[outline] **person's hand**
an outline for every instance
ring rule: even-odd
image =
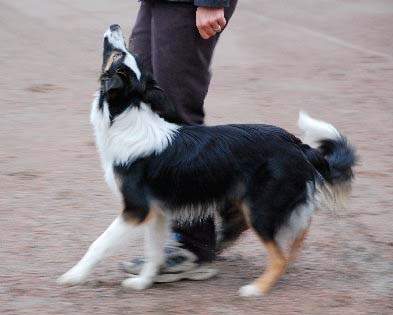
[[[224,8],[199,7],[198,7],[196,11],[196,25],[200,34],[203,39],[207,39],[222,31],[226,24],[226,21],[224,15]]]

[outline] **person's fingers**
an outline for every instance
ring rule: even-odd
[[[203,39],[208,39],[210,36],[205,32],[203,28],[199,27],[198,26],[198,30],[200,35]]]
[[[201,20],[197,21],[197,27],[200,34],[203,39],[207,39],[213,36],[222,31],[223,26],[225,26],[226,22],[224,17],[221,18],[217,17],[218,18],[208,20],[208,19]]]
[[[217,19],[217,23],[220,25],[221,29],[225,29],[224,28],[226,25],[226,20],[224,16],[222,16]]]
[[[222,28],[220,24],[216,21],[214,21],[210,23],[210,25],[215,32],[221,32]]]
[[[203,27],[203,28],[206,33],[210,36],[213,36],[217,33],[216,32],[210,24],[208,24]]]
[[[210,25],[208,21],[206,20],[197,20],[197,28],[200,34],[203,39],[207,39],[214,35],[213,33],[212,35],[212,30]]]
[[[207,39],[213,36],[222,31],[226,24],[224,13],[224,8],[216,8],[198,7],[196,11],[196,25],[199,32],[202,38]]]

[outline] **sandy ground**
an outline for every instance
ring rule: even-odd
[[[135,1],[73,0],[0,0],[0,62],[2,73],[0,80],[1,121],[0,126],[0,314],[7,314],[338,314],[393,314],[393,168],[392,164],[393,152],[393,3],[389,0],[299,0],[293,1],[241,0],[238,9],[217,50],[214,66],[214,77],[207,103],[208,123],[253,122],[277,124],[297,133],[296,122],[298,109],[303,109],[320,118],[332,122],[346,134],[356,146],[361,157],[352,199],[347,209],[334,214],[322,211],[316,214],[310,235],[300,258],[269,295],[261,298],[245,299],[237,296],[237,289],[262,273],[265,263],[264,249],[254,235],[247,232],[234,247],[222,255],[217,263],[221,271],[218,277],[204,282],[184,282],[157,286],[142,293],[122,289],[119,285],[124,276],[118,269],[118,261],[139,255],[142,251],[140,232],[129,247],[100,266],[86,285],[69,288],[56,286],[55,279],[75,263],[89,245],[108,225],[120,210],[120,203],[113,198],[103,179],[88,120],[92,95],[96,88],[101,56],[101,35],[108,25],[117,22],[129,33],[139,4]]]

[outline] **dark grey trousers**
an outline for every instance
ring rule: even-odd
[[[138,58],[145,70],[152,73],[155,79],[175,106],[180,117],[184,124],[192,125],[203,124],[205,115],[203,106],[208,90],[211,78],[210,67],[214,49],[219,38],[217,35],[207,40],[201,38],[196,27],[196,8],[193,4],[185,3],[178,3],[155,0],[143,0],[141,4],[135,25],[131,34],[129,44],[130,49]],[[202,222],[184,226],[176,224],[173,229],[182,244],[196,254],[201,262],[214,260],[216,242],[214,220],[210,218]],[[231,0],[231,6],[225,9],[225,15],[228,22],[233,13],[236,6],[237,0]]]

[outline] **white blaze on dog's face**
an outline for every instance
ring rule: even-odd
[[[110,26],[104,34],[104,41],[103,64],[103,71],[108,70],[111,64],[119,60],[120,54],[123,63],[131,69],[135,74],[138,80],[140,80],[141,72],[137,64],[135,57],[127,50],[122,31],[119,25],[114,24]]]

